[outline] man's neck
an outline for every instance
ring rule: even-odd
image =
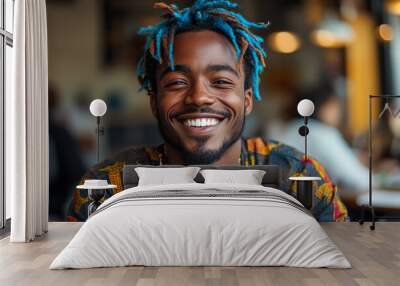
[[[229,147],[221,157],[216,161],[209,165],[239,165],[240,163],[241,148],[242,142],[240,137],[233,145]],[[176,149],[167,143],[165,143],[164,147],[164,151],[167,158],[168,164],[177,165],[183,165],[184,161],[182,160],[181,153]]]

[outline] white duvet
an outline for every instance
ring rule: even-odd
[[[327,235],[316,220],[292,197],[279,190],[262,186],[229,184],[199,184],[198,183],[160,186],[142,186],[128,189],[111,197],[102,204],[96,213],[89,218],[72,240],[50,265],[50,269],[108,267],[135,265],[158,266],[278,266],[350,268],[350,264],[341,252]]]

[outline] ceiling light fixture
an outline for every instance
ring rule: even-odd
[[[298,36],[292,32],[284,31],[280,31],[282,32],[276,32],[271,34],[269,38],[269,43],[271,47],[274,51],[279,53],[290,54],[295,52],[300,48],[301,44],[301,42]]]
[[[311,37],[312,41],[317,45],[321,47],[328,48],[339,48],[345,46],[353,40],[353,31],[351,27],[345,22],[341,20],[332,13],[327,13],[323,20],[317,25],[316,29],[312,32]]]

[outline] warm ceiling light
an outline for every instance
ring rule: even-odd
[[[327,13],[321,22],[317,26],[315,30],[311,34],[311,38],[314,43],[319,46],[326,48],[333,48],[344,47],[353,40],[353,31],[351,27],[345,22],[339,19],[335,14],[331,13]]]
[[[380,26],[379,24],[378,30],[377,28],[379,38],[382,40],[387,42],[392,40],[393,38],[393,30],[391,26],[387,24],[381,24]]]
[[[290,32],[277,32],[270,35],[269,40],[270,45],[273,50],[279,53],[283,53],[288,54],[293,53],[299,49],[301,44],[300,39],[294,33]]]
[[[324,48],[336,48],[343,47],[345,44],[342,40],[338,39],[334,34],[328,31],[321,30],[317,30],[317,31],[312,32],[311,37],[312,41],[317,45]]]
[[[389,13],[396,15],[400,15],[400,0],[388,0],[386,3],[386,8]]]

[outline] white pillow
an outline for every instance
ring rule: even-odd
[[[167,168],[154,168],[138,167],[134,169],[138,175],[139,179],[138,186],[153,185],[176,184],[195,183],[194,179],[201,168],[197,167],[189,167]]]
[[[264,176],[266,172],[262,170],[223,170],[208,169],[200,171],[200,172],[204,178],[205,183],[233,183],[240,184],[257,185],[261,185]]]

